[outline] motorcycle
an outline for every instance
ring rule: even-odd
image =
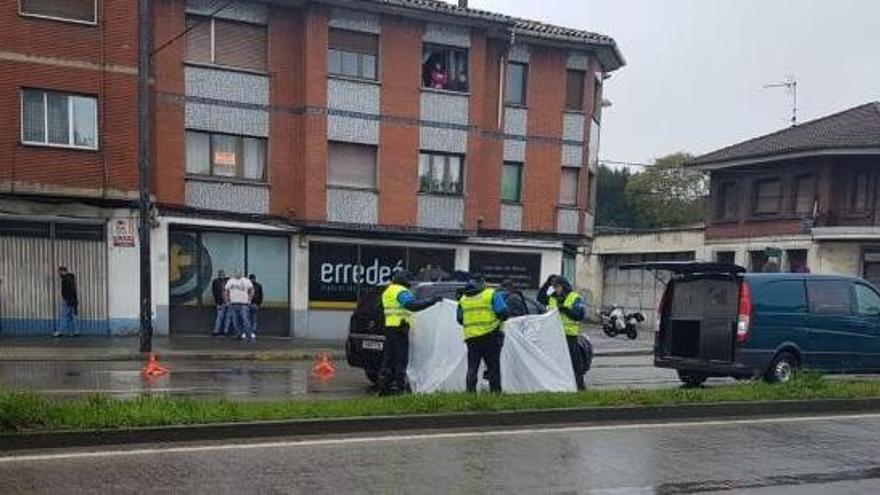
[[[645,319],[643,315],[639,312],[627,313],[619,306],[615,305],[611,310],[606,310],[601,313],[602,327],[605,334],[610,337],[615,337],[621,334],[625,334],[629,339],[633,340],[638,337],[638,327]]]

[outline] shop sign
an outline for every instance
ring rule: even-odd
[[[535,289],[540,286],[541,254],[533,254],[490,251],[470,251],[470,272],[481,273],[485,276],[487,283],[496,285],[508,279],[512,280],[519,289]]]
[[[135,247],[137,236],[137,226],[134,219],[117,219],[112,222],[112,229],[111,236],[113,247]]]

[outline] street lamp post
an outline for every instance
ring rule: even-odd
[[[138,157],[139,179],[139,236],[140,278],[139,298],[140,302],[139,318],[140,322],[140,352],[147,353],[152,352],[152,328],[151,265],[151,159],[151,110],[150,77],[152,41],[152,26],[149,0],[138,0]]]

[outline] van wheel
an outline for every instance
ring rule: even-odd
[[[379,378],[379,371],[375,369],[365,368],[365,374],[368,380],[375,385],[376,384],[378,384]]]
[[[799,364],[797,357],[793,354],[784,350],[776,356],[772,362],[764,378],[767,382],[774,383],[786,383],[792,380],[798,368]]]
[[[686,387],[691,388],[699,387],[706,381],[708,377],[702,374],[689,372],[678,371],[679,380],[680,379]]]

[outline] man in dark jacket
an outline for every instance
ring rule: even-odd
[[[258,329],[258,313],[263,301],[263,286],[257,282],[256,274],[250,274],[249,277],[253,286],[253,295],[250,306],[250,318],[251,330],[255,333]]]
[[[79,303],[75,276],[68,271],[66,267],[60,266],[58,271],[61,282],[61,294],[62,298],[61,309],[60,326],[53,335],[55,337],[60,337],[66,333],[70,336],[74,337],[78,337],[80,333],[76,323],[76,317]]]
[[[501,287],[508,310],[508,316],[512,318],[513,317],[523,316],[528,314],[528,309],[525,298],[522,292],[517,288],[512,280],[507,279],[502,282]]]
[[[228,309],[224,295],[226,282],[228,281],[228,278],[223,270],[218,270],[217,276],[212,282],[212,295],[215,305],[216,313],[214,329],[210,335],[217,336],[229,333],[229,326]]]

